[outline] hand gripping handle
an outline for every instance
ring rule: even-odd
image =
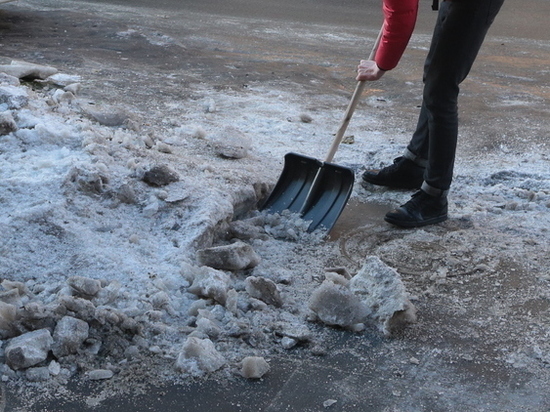
[[[348,126],[365,86],[366,81],[358,81],[350,102],[348,106],[341,124],[332,143],[331,147],[325,159],[325,162],[331,162],[344,136],[344,134]],[[383,30],[382,26],[368,59],[373,60],[379,45]]]

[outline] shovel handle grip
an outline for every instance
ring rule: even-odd
[[[333,141],[330,149],[325,159],[325,162],[331,162],[343,138],[356,107],[360,99],[365,86],[366,81],[358,81],[350,102],[345,113],[344,117]],[[383,32],[383,27],[382,25],[376,40],[368,59],[372,61],[378,48]]]

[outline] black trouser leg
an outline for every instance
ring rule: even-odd
[[[457,101],[460,83],[466,78],[476,58],[488,30],[499,10],[504,0],[469,0],[465,1],[444,1],[441,5],[430,48],[424,67],[424,82],[423,101],[416,130],[407,149],[419,157],[428,160],[425,177],[426,184],[436,189],[447,190],[451,186],[458,132],[458,110]]]

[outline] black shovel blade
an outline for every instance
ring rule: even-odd
[[[287,209],[295,213],[299,213],[302,209],[317,174],[323,163],[316,159],[294,153],[289,153],[285,155],[285,161],[283,170],[271,194],[261,209],[266,210],[272,213],[279,213]]]
[[[355,175],[353,170],[348,168],[329,163],[324,163],[310,191],[307,202],[302,211],[302,218],[307,221],[311,221],[308,232],[321,228],[328,232],[334,225],[343,211],[351,195],[353,188]]]
[[[330,163],[322,162],[317,159],[289,152],[285,157],[285,164],[280,177],[270,196],[261,209],[274,213],[279,213],[287,209],[295,213],[300,213],[303,219],[311,222],[307,232],[312,232],[318,228],[322,228],[328,231],[333,227],[345,207],[353,189],[354,181],[354,173],[352,169],[347,168]]]

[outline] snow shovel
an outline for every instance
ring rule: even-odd
[[[335,224],[347,203],[353,189],[355,173],[352,169],[331,163],[334,156],[342,140],[365,86],[365,81],[359,81],[357,84],[340,126],[324,161],[291,152],[285,155],[285,161],[283,170],[272,192],[260,209],[273,213],[280,213],[285,210],[298,214],[306,221],[311,221],[307,232],[312,232],[320,227],[328,232]],[[381,29],[368,60],[373,59],[379,44],[382,33]]]

